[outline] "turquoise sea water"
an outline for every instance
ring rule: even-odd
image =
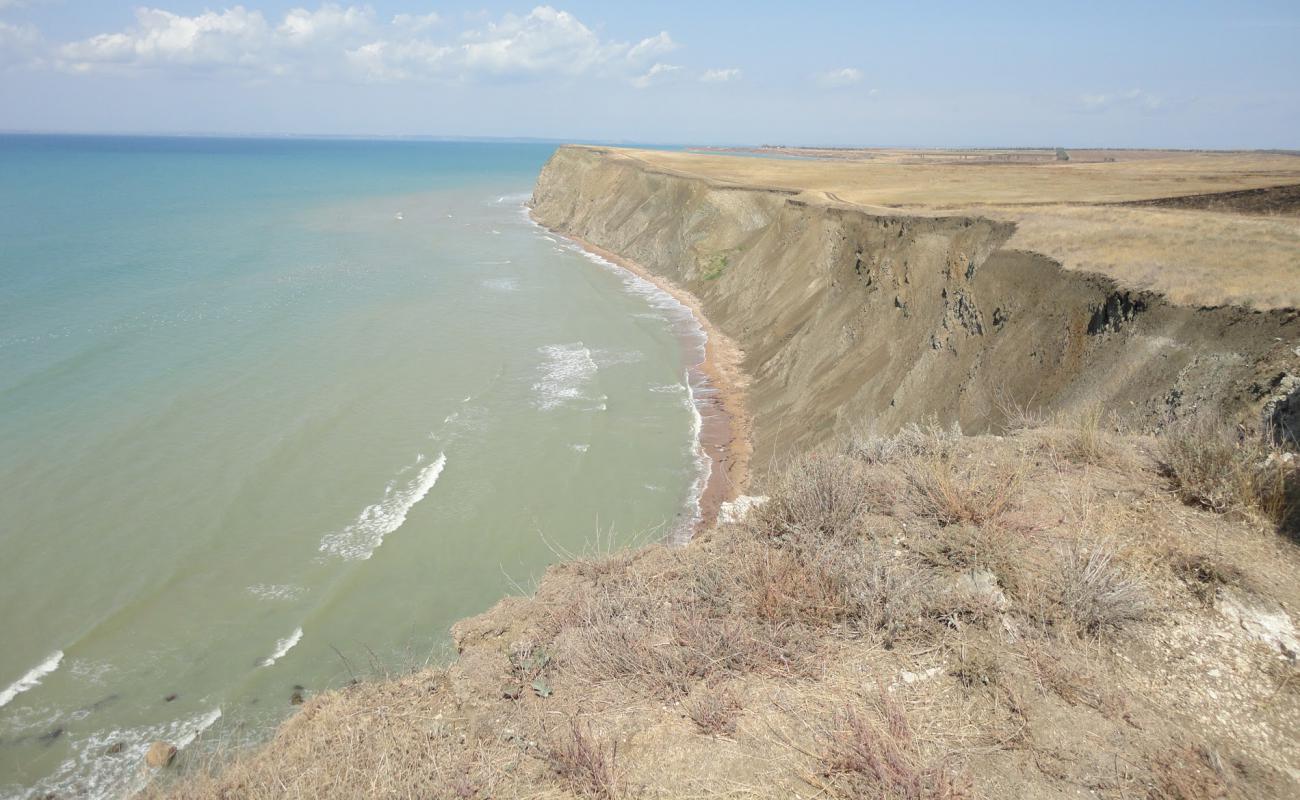
[[[446,658],[448,625],[536,578],[545,565],[611,531],[614,542],[665,535],[689,521],[702,470],[693,434],[698,422],[683,364],[698,356],[700,334],[683,308],[642,281],[583,256],[529,222],[522,206],[551,147],[533,144],[34,137],[0,137],[0,796],[118,796],[142,780],[141,755],[152,740],[211,742],[262,735],[287,714],[296,685],[309,694],[361,675]]]

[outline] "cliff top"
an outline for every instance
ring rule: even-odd
[[[875,212],[935,215],[972,214],[1016,223],[1018,231],[1006,246],[1045,254],[1071,269],[1104,273],[1129,286],[1159,290],[1178,303],[1190,305],[1240,304],[1259,308],[1300,307],[1300,156],[1268,152],[1148,151],[1078,151],[1067,161],[1057,161],[1055,151],[954,151],[765,149],[755,157],[734,154],[597,148],[611,157],[633,160],[647,169],[705,179],[718,184],[793,192],[808,202],[853,205]]]

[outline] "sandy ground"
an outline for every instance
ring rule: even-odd
[[[736,343],[715,327],[703,313],[700,301],[694,294],[621,256],[554,229],[549,229],[553,234],[563,237],[589,252],[635,274],[666,292],[690,309],[706,334],[705,361],[691,367],[693,379],[701,376],[712,391],[710,395],[697,399],[702,420],[700,442],[711,463],[710,477],[700,499],[700,517],[695,532],[711,528],[716,520],[721,504],[744,493],[749,481],[752,450],[752,423],[745,406],[745,389],[750,381],[741,368],[744,354]]]

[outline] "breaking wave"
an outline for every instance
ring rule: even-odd
[[[382,500],[365,508],[354,522],[342,530],[323,537],[319,547],[321,552],[351,560],[368,560],[382,543],[385,536],[399,529],[405,521],[410,510],[426,496],[436,483],[446,463],[446,454],[440,453],[437,458],[421,469],[407,485],[399,489],[395,480],[388,483]]]
[[[598,367],[589,349],[580,341],[572,344],[550,345],[539,348],[539,353],[544,357],[541,365],[542,377],[531,386],[537,394],[536,405],[540,410],[551,410],[576,400],[591,400],[603,403],[604,398],[589,397],[586,393],[587,387],[598,371]]]
[[[278,640],[275,651],[268,658],[264,659],[260,662],[260,666],[267,667],[274,665],[278,660],[286,655],[301,639],[303,635],[303,628],[297,627],[290,636]]]
[[[56,670],[62,661],[64,654],[61,650],[56,651],[39,664],[31,669],[27,673],[0,692],[0,707],[4,707],[18,695],[39,685],[43,678]]]

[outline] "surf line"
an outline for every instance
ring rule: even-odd
[[[631,260],[594,245],[581,238],[539,223],[526,211],[528,221],[539,228],[562,238],[593,261],[597,259],[648,283],[682,305],[704,336],[704,358],[698,363],[688,364],[686,385],[700,418],[696,424],[698,447],[708,459],[709,469],[691,509],[692,523],[671,536],[674,543],[685,543],[696,533],[714,524],[721,504],[744,493],[750,478],[751,438],[752,422],[746,410],[745,395],[748,379],[741,368],[743,353],[735,343],[712,324],[703,313],[701,301],[693,294]],[[691,352],[693,343],[679,334],[685,352]]]

